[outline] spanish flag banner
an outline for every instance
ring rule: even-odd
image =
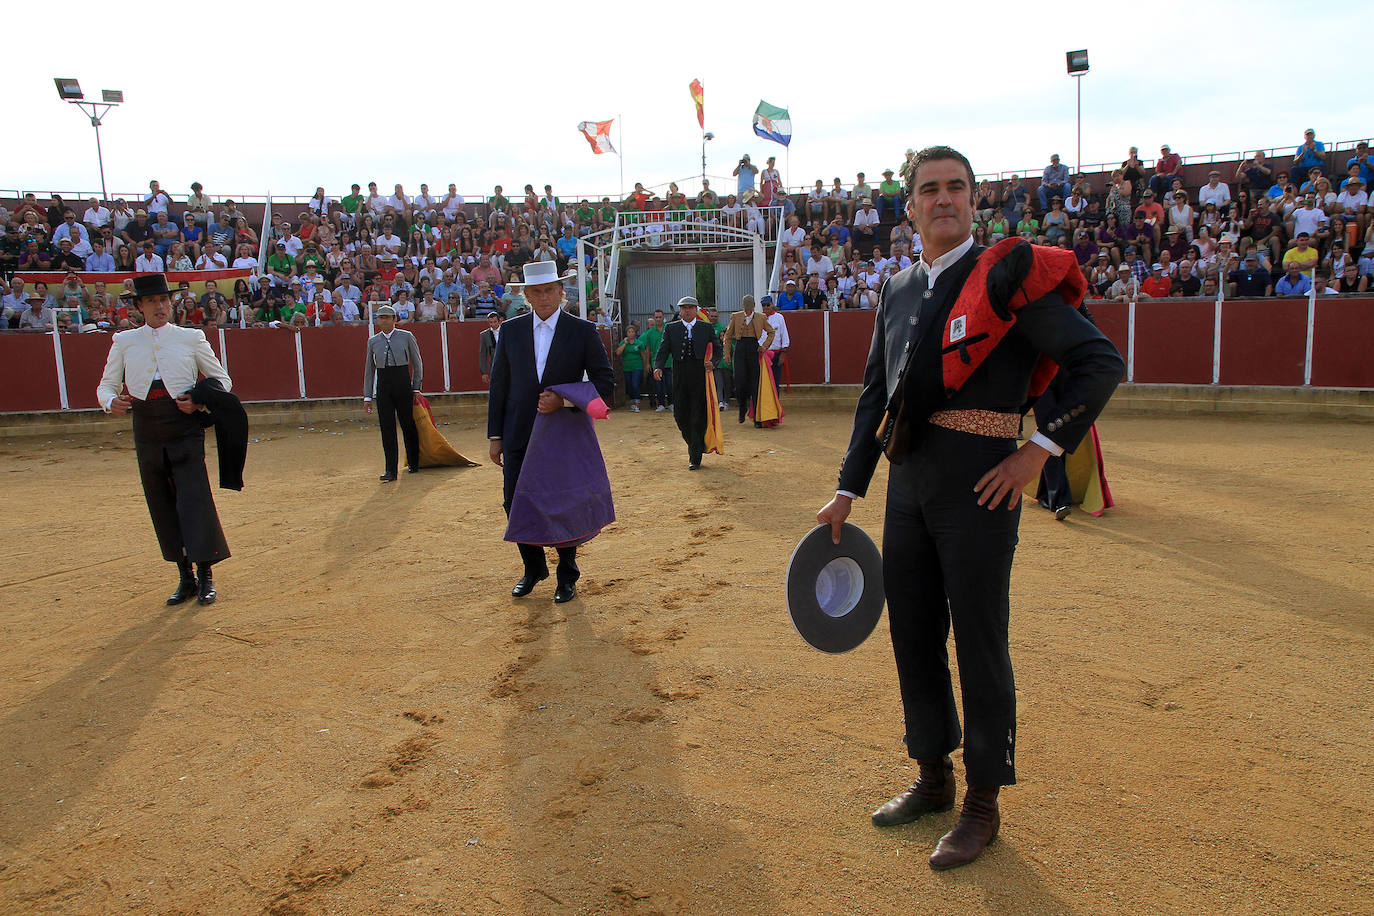
[[[694,79],[690,84],[689,88],[692,97],[695,104],[697,117],[700,126],[704,131],[704,91],[702,83],[699,79]]]

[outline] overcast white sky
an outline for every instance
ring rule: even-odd
[[[577,122],[621,117],[625,188],[682,179],[689,194],[699,186],[701,142],[687,83],[698,77],[705,85],[708,174],[726,176],[744,151],[758,164],[775,153],[789,186],[895,168],[906,148],[944,142],[965,151],[979,172],[1041,168],[1052,151],[1075,163],[1075,81],[1065,74],[1065,50],[1087,47],[1092,67],[1083,84],[1083,162],[1120,161],[1131,143],[1152,159],[1163,141],[1184,155],[1297,144],[1308,125],[1326,142],[1370,137],[1374,116],[1363,100],[1370,60],[1342,39],[1362,27],[1353,10],[1254,0],[1231,2],[892,4],[725,3],[422,3],[157,3],[136,9],[80,0],[62,5],[14,4],[7,10],[6,141],[0,157],[0,189],[98,191],[94,131],[76,109],[58,100],[52,77],[75,77],[90,98],[104,88],[123,89],[128,103],[111,113],[101,131],[110,194],[138,192],[153,177],[180,199],[195,179],[212,195],[345,193],[352,182],[402,183],[412,195],[424,180],[436,194],[453,181],[468,197],[550,182],[562,198],[619,192],[617,157],[592,155]],[[791,151],[752,135],[751,116],[760,99],[790,109],[794,127]]]

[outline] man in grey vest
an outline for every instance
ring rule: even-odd
[[[376,401],[385,459],[385,472],[380,477],[381,481],[396,481],[398,474],[398,452],[396,438],[396,425],[399,420],[404,441],[409,474],[419,471],[419,438],[412,411],[415,394],[420,392],[422,379],[422,360],[416,339],[410,332],[397,328],[396,310],[389,305],[383,305],[373,314],[379,331],[368,340],[364,371],[364,399],[366,412],[371,413]]]

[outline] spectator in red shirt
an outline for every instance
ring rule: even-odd
[[[1155,262],[1152,266],[1150,275],[1141,285],[1141,292],[1152,298],[1168,298],[1172,285],[1171,279],[1163,276],[1163,265]]]
[[[1165,220],[1165,212],[1163,207],[1156,199],[1153,190],[1146,189],[1142,193],[1141,202],[1136,209],[1144,212],[1148,223],[1154,226],[1162,226]]]
[[[1156,199],[1162,196],[1171,188],[1174,177],[1182,179],[1183,167],[1181,156],[1172,152],[1169,144],[1162,144],[1160,151],[1160,156],[1156,163],[1156,174],[1150,178],[1149,188],[1155,192]]]

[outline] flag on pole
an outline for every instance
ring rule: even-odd
[[[579,123],[578,130],[582,132],[595,154],[612,153],[617,153],[610,139],[610,130],[614,119],[605,121],[591,122],[584,121]]]
[[[758,136],[778,143],[789,147],[792,134],[792,126],[789,112],[785,109],[770,105],[761,100],[753,119],[753,129]]]
[[[696,112],[700,128],[704,130],[704,93],[703,86],[699,79],[694,79],[689,86],[690,92],[696,107]]]

